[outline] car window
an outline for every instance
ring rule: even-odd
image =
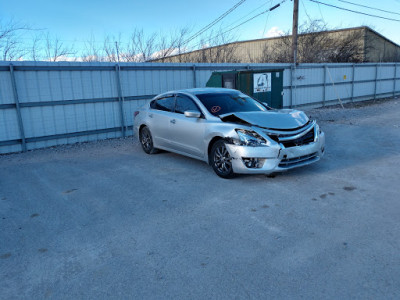
[[[174,104],[175,106],[174,98],[173,96],[169,96],[167,97],[161,98],[153,101],[150,106],[154,109],[166,111],[174,111]]]
[[[178,95],[176,98],[176,102],[175,111],[176,113],[180,113],[182,114],[186,111],[192,110],[190,111],[196,111],[200,112],[199,108],[197,106],[193,101],[193,100],[186,96],[182,95]]]
[[[215,116],[217,116],[228,113],[239,112],[261,111],[265,111],[268,109],[252,98],[240,92],[232,92],[216,93],[196,94],[197,97],[207,109],[209,112]]]

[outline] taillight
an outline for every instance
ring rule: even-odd
[[[136,117],[139,113],[139,111],[135,111],[134,113],[134,117]]]

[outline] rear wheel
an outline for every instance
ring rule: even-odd
[[[233,171],[232,164],[232,158],[229,153],[224,142],[221,140],[218,141],[213,144],[210,155],[210,163],[214,170],[217,175],[223,178],[231,178],[235,175]]]
[[[139,139],[139,140],[144,151],[145,152],[148,154],[152,154],[157,152],[157,150],[153,145],[153,140],[149,129],[147,128],[149,127],[144,127],[140,130]]]

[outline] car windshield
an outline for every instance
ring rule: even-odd
[[[197,97],[207,109],[210,113],[216,116],[222,115],[227,113],[240,112],[263,111],[267,110],[263,105],[258,102],[250,97],[242,93],[238,92],[223,92],[221,93],[206,93],[196,94]]]

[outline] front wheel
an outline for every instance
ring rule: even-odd
[[[222,140],[215,142],[212,147],[210,155],[211,155],[210,159],[210,163],[214,170],[217,175],[223,178],[231,178],[235,175],[233,171],[232,164],[232,158],[229,153],[224,142]]]
[[[150,131],[147,127],[143,127],[140,131],[139,136],[139,140],[144,151],[145,152],[148,154],[152,154],[157,152],[157,150],[153,145],[153,140]]]

